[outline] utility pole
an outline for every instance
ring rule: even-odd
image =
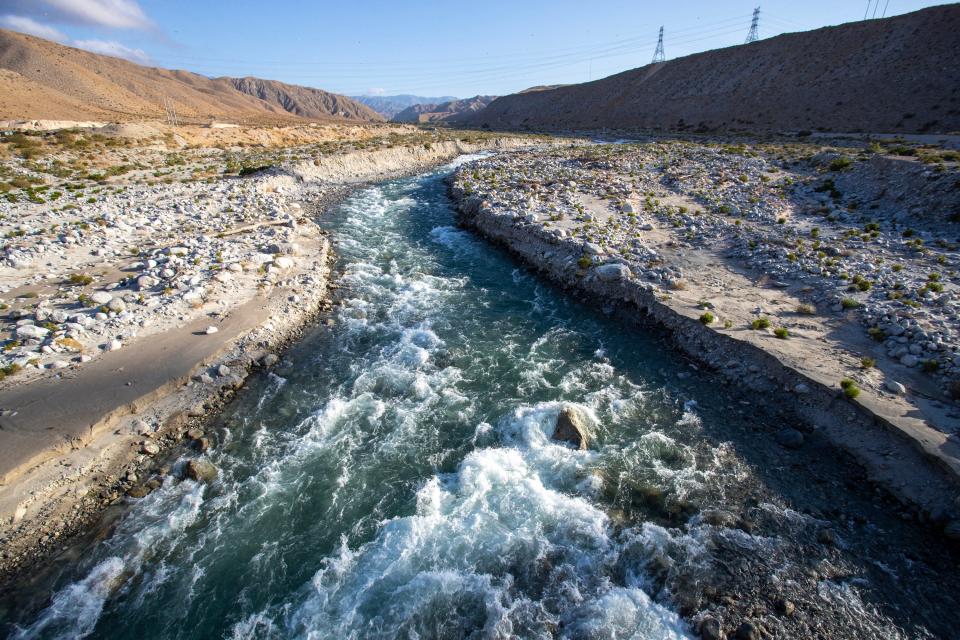
[[[664,29],[662,25],[659,30],[659,34],[657,46],[655,52],[652,63],[661,63],[665,61],[664,43],[663,43]]]
[[[760,7],[756,7],[753,12],[752,20],[750,30],[746,39],[745,43],[748,44],[759,40],[758,28],[760,12]]]

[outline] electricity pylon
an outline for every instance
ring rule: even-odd
[[[759,40],[758,28],[760,11],[760,7],[754,8],[750,30],[745,42],[748,44]]]
[[[659,30],[659,36],[657,45],[652,62],[656,63],[665,62],[665,56],[663,40],[664,30],[662,25]]]

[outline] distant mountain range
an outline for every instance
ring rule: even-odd
[[[169,106],[181,120],[223,118],[255,120],[299,119],[374,122],[385,119],[370,108],[347,97],[312,88],[256,78],[211,78],[190,72],[142,66],[119,58],[96,54],[16,32],[0,30],[0,119],[107,120],[124,120],[165,117]]]
[[[430,97],[403,94],[391,96],[350,96],[355,100],[369,107],[387,119],[390,119],[405,109],[417,104],[437,104],[458,99],[452,96]]]
[[[477,96],[470,98],[448,101],[437,104],[415,104],[403,110],[391,118],[391,122],[406,123],[432,123],[442,122],[448,124],[457,124],[469,116],[483,110],[489,104],[496,99],[496,96]]]
[[[805,32],[786,34],[743,45],[709,51],[645,66],[588,83],[556,87],[540,87],[500,98],[460,124],[496,129],[579,130],[607,128],[688,131],[800,131],[804,130],[935,133],[960,131],[960,4],[948,4],[885,19],[859,21]]]

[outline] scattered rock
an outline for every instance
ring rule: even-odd
[[[701,620],[698,630],[701,638],[705,640],[721,640],[722,637],[721,628],[719,621],[712,617],[708,616]]]
[[[761,640],[761,633],[758,625],[750,621],[744,621],[737,629],[735,634],[736,640]]]
[[[205,332],[207,335],[211,335],[216,333],[220,330],[215,326],[211,325],[206,328]]]
[[[148,441],[141,444],[140,451],[141,453],[152,456],[158,454],[160,450],[159,445],[152,441]]]
[[[275,354],[269,353],[260,358],[260,364],[265,368],[269,368],[275,365],[279,361],[279,357]]]
[[[896,381],[892,380],[887,380],[884,385],[887,390],[897,395],[904,395],[906,392],[906,387],[902,384]]]

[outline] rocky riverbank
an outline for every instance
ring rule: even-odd
[[[253,369],[283,363],[276,354],[327,306],[329,244],[315,217],[359,183],[420,171],[466,153],[530,143],[518,138],[425,142],[374,150],[357,150],[308,161],[291,162],[244,177],[149,185],[136,179],[57,209],[44,202],[11,202],[2,204],[8,242],[1,271],[7,320],[3,355],[5,376],[0,382],[0,440],[3,444],[0,516],[6,524],[0,537],[0,574],[6,575],[60,546],[111,504],[140,497],[188,469],[173,470],[162,461],[170,447],[189,446],[201,452],[212,444],[203,431],[204,419],[234,393]]]
[[[956,168],[949,156],[932,166],[914,159],[929,150],[827,149],[803,145],[757,145],[656,142],[504,155],[460,168],[450,188],[461,208],[463,224],[500,243],[562,285],[600,299],[607,306],[668,327],[679,347],[756,394],[759,402],[778,405],[856,456],[871,478],[911,507],[913,517],[934,521],[950,537],[960,536],[958,411],[954,386],[957,374],[956,246],[949,216],[914,213],[949,208]],[[803,447],[803,433],[781,433],[773,426],[770,435],[787,447]],[[895,164],[897,177],[882,177]]]

